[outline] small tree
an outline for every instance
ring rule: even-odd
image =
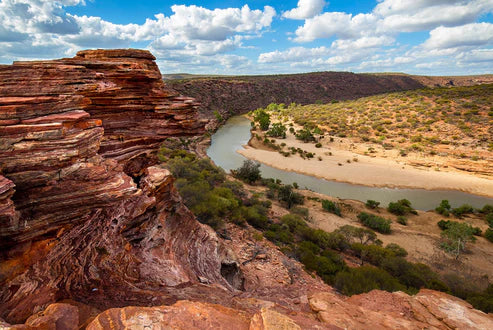
[[[374,209],[378,208],[378,207],[380,204],[380,202],[373,200],[367,200],[366,204],[364,205],[369,208]]]
[[[278,199],[281,201],[285,202],[287,205],[288,209],[292,207],[293,205],[298,204],[303,204],[304,200],[304,196],[300,194],[293,191],[293,187],[290,185],[284,185],[279,188],[278,195]]]
[[[254,113],[254,121],[258,122],[260,126],[261,130],[265,131],[269,129],[270,121],[270,115],[263,109],[257,109]]]
[[[266,133],[268,136],[281,138],[286,138],[286,134],[287,128],[281,123],[274,123],[269,131]]]
[[[310,130],[311,129],[305,128],[303,129],[298,131],[295,136],[296,136],[296,138],[306,143],[309,142],[315,142],[315,138]]]
[[[441,244],[441,247],[446,251],[454,255],[455,255],[455,260],[459,258],[461,252],[465,251],[467,242],[473,242],[476,240],[474,236],[474,228],[466,223],[455,222],[451,222],[445,230],[440,234],[444,240]]]
[[[322,203],[322,207],[324,210],[337,215],[340,216],[341,216],[341,211],[339,207],[334,202],[327,200],[322,200],[321,203]]]
[[[376,233],[370,229],[357,227],[349,225],[345,225],[336,230],[336,232],[341,234],[345,237],[347,241],[352,243],[355,241],[361,244],[365,245],[369,244],[373,244],[378,240]]]
[[[237,178],[248,183],[252,183],[256,181],[261,179],[260,168],[260,164],[251,160],[246,160],[242,163],[244,164],[239,168],[235,170],[231,170],[232,175]]]
[[[449,216],[451,208],[451,206],[448,200],[442,200],[440,204],[436,209],[435,207],[435,211],[440,214],[445,216]]]

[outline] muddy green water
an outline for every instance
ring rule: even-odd
[[[431,191],[420,189],[408,189],[378,188],[330,181],[296,173],[281,170],[262,164],[261,166],[262,176],[279,179],[284,183],[291,183],[296,182],[300,187],[320,193],[345,199],[351,199],[363,201],[370,199],[381,202],[381,206],[385,206],[390,202],[405,198],[409,200],[416,209],[423,210],[434,209],[444,199],[448,199],[453,208],[466,203],[478,208],[488,204],[493,204],[493,198],[489,198],[465,193],[458,191]],[[250,121],[242,116],[236,116],[229,119],[212,137],[211,145],[207,151],[208,156],[219,166],[228,172],[241,166],[246,158],[236,152],[250,140]]]

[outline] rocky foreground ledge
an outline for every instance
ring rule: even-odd
[[[414,297],[399,293],[374,292],[349,298],[339,295],[319,279],[306,274],[300,264],[284,255],[267,240],[257,241],[250,230],[229,225],[227,238],[220,237],[210,228],[199,223],[183,204],[173,185],[173,178],[168,171],[156,165],[155,153],[158,146],[166,137],[199,135],[204,132],[204,122],[198,119],[197,104],[191,99],[176,95],[164,85],[153,57],[149,52],[136,50],[94,50],[79,52],[75,58],[37,62],[18,62],[0,69],[0,329],[87,329],[160,328],[289,329],[362,328],[493,328],[493,318],[474,309],[465,302],[442,293],[423,291]]]

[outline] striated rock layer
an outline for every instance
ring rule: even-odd
[[[69,297],[102,308],[137,304],[158,304],[177,300],[165,288],[196,284],[202,281],[218,284],[225,288],[233,288],[220,272],[223,267],[235,268],[236,263],[211,229],[198,223],[182,203],[173,186],[173,179],[168,171],[152,165],[157,146],[169,136],[202,134],[205,124],[197,119],[196,106],[191,99],[175,96],[166,90],[152,55],[148,51],[129,50],[82,51],[72,59],[37,62],[18,62],[11,66],[0,66],[0,173],[0,291],[0,316],[14,322],[21,322],[47,304]],[[149,290],[157,290],[153,296]]]

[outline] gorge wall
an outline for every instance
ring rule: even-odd
[[[183,77],[178,75],[166,75],[166,83],[178,92],[195,98],[201,105],[199,106],[200,114],[205,118],[215,120],[214,111],[218,111],[225,119],[235,114],[240,114],[266,106],[271,103],[282,103],[289,104],[293,102],[300,104],[328,103],[335,100],[347,100],[384,93],[394,92],[417,89],[426,87],[449,86],[467,86],[493,82],[493,75],[444,77],[418,76],[399,74],[356,74],[348,72],[315,72],[311,73],[279,75],[224,77]]]
[[[350,298],[342,296],[266,240],[259,241],[252,229],[227,224],[227,236],[219,237],[210,227],[200,224],[184,205],[174,186],[170,172],[156,164],[156,148],[168,137],[203,134],[205,122],[198,119],[197,104],[193,99],[178,96],[165,85],[150,52],[135,50],[97,50],[79,52],[75,58],[50,61],[20,62],[0,67],[0,329],[119,329],[140,327],[159,328],[170,326],[181,328],[267,329],[412,328],[493,328],[493,318],[474,309],[465,302],[445,294],[424,290],[414,297],[401,293],[372,292]]]
[[[264,107],[271,103],[282,103],[289,104],[293,102],[300,104],[312,104],[318,102],[328,103],[334,100],[340,100],[353,99],[376,94],[422,88],[424,85],[409,76],[401,75],[379,75],[357,74],[346,72],[316,72],[314,73],[264,76],[219,77],[173,80],[166,80],[167,84],[180,93],[196,98],[201,104],[199,108],[202,115],[206,118],[214,119],[213,111],[218,111],[225,119],[233,114],[241,114],[260,107]]]

